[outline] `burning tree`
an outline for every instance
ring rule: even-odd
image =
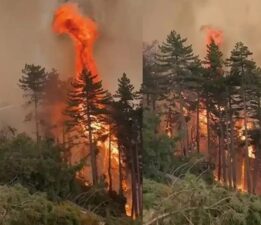
[[[261,71],[256,65],[252,58],[252,54],[243,43],[237,43],[228,59],[224,61],[222,52],[223,36],[222,32],[208,32],[206,57],[201,61],[193,55],[192,46],[186,44],[186,39],[172,31],[160,47],[158,56],[156,58],[157,64],[147,64],[148,58],[144,61],[147,77],[143,86],[154,84],[153,90],[164,90],[153,97],[157,102],[157,108],[153,107],[150,112],[160,116],[161,122],[154,130],[155,138],[157,132],[164,132],[171,138],[175,138],[181,143],[180,147],[176,147],[174,154],[182,158],[192,157],[195,151],[204,153],[207,158],[207,167],[214,170],[215,179],[231,188],[256,193],[257,182],[260,165],[260,93]],[[144,95],[150,95],[150,90],[144,87]]]
[[[191,45],[186,45],[187,39],[182,37],[174,31],[171,31],[166,40],[159,48],[160,49],[160,53],[157,58],[159,68],[158,72],[162,78],[160,83],[165,92],[165,98],[168,117],[167,122],[170,126],[172,131],[170,133],[174,132],[174,120],[175,122],[176,128],[179,132],[180,142],[180,149],[185,156],[190,149],[189,142],[188,123],[190,119],[189,111],[195,107],[194,99],[199,97],[196,92],[198,80],[200,77],[198,72],[193,73],[193,70],[197,71],[200,67],[198,57],[194,55]],[[197,109],[199,106],[195,105]]]
[[[132,208],[131,215],[136,218],[140,215],[142,210],[141,201],[141,169],[140,159],[141,153],[141,121],[142,117],[141,112],[141,108],[135,104],[139,103],[138,94],[134,91],[134,87],[125,73],[123,73],[122,77],[118,81],[118,88],[115,95],[115,100],[113,106],[114,110],[112,115],[114,119],[116,126],[116,135],[118,139],[119,161],[119,175],[120,183],[119,192],[122,193],[122,161],[124,161],[127,166],[127,171],[130,171],[131,175],[131,179],[132,187],[131,185],[132,195]]]
[[[247,189],[250,193],[253,189],[251,179],[249,152],[250,143],[249,130],[253,124],[259,125],[260,118],[258,114],[258,105],[260,105],[260,99],[257,97],[260,90],[260,75],[255,63],[250,57],[253,54],[248,49],[243,43],[240,42],[236,44],[234,49],[232,50],[230,58],[228,59],[230,72],[230,76],[234,78],[237,81],[235,87],[236,90],[231,100],[232,107],[237,110],[234,110],[236,119],[243,121],[242,125],[243,133],[244,151],[243,155],[245,163],[245,170],[247,185]]]
[[[93,55],[94,44],[98,36],[97,25],[93,20],[85,16],[83,16],[76,4],[67,3],[59,7],[55,13],[53,24],[53,31],[62,34],[66,34],[72,39],[75,49],[75,61],[76,59],[75,73],[76,77],[72,84],[73,89],[69,95],[68,102],[69,104],[67,112],[70,119],[67,124],[73,129],[80,130],[84,133],[85,138],[88,137],[88,142],[90,150],[93,184],[97,183],[98,177],[97,159],[102,161],[99,169],[99,173],[103,173],[105,179],[109,184],[109,191],[116,190],[114,179],[119,174],[119,194],[124,194],[128,201],[127,206],[131,206],[131,197],[126,192],[131,190],[130,180],[127,173],[127,169],[123,170],[122,165],[131,164],[127,155],[131,155],[127,152],[134,150],[134,141],[139,142],[136,133],[131,131],[138,129],[136,123],[137,119],[133,120],[135,125],[130,130],[130,126],[124,127],[126,124],[125,118],[129,119],[129,115],[133,113],[133,110],[125,111],[126,107],[122,101],[116,101],[109,105],[107,105],[110,99],[108,93],[102,89],[101,83],[99,78],[95,61]],[[100,155],[96,157],[97,151],[97,146],[103,150]],[[132,181],[136,184],[134,179],[136,175],[134,173]],[[123,143],[128,138],[128,144]],[[123,177],[123,171],[127,177]],[[84,70],[84,68],[88,68],[88,71]],[[126,162],[122,159],[126,157]],[[113,161],[116,165],[112,166]],[[107,114],[109,110],[111,114]],[[129,215],[130,210],[127,210]],[[124,148],[128,146],[127,150]]]
[[[67,124],[71,129],[76,128],[80,133],[84,132],[84,137],[88,138],[88,145],[91,159],[92,179],[93,184],[96,185],[98,181],[97,161],[96,160],[97,148],[96,144],[101,134],[101,128],[104,121],[105,114],[107,113],[106,105],[108,104],[110,97],[109,93],[103,89],[101,81],[94,81],[97,79],[97,75],[93,75],[87,70],[83,70],[79,77],[73,80],[72,85],[72,89],[68,96],[68,107],[65,113],[69,116],[70,120],[68,120]]]

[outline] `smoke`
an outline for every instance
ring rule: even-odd
[[[144,18],[143,22],[144,32],[144,41],[150,42],[155,39],[163,41],[168,33],[173,29],[180,33],[183,36],[188,38],[188,43],[192,43],[195,53],[203,57],[205,53],[204,40],[205,42],[206,31],[199,29],[203,26],[210,26],[223,31],[224,44],[222,48],[225,55],[227,57],[237,41],[242,41],[247,45],[254,54],[254,58],[258,64],[261,64],[261,44],[259,40],[261,36],[261,29],[258,29],[260,25],[261,19],[259,12],[261,8],[261,1],[257,0],[250,1],[242,0],[188,0],[160,0],[144,0],[143,14]]]
[[[21,1],[11,0],[0,0],[0,25],[1,29],[0,46],[0,74],[1,78],[0,87],[0,102],[7,102],[15,106],[14,108],[7,108],[0,111],[0,128],[2,123],[9,124],[21,130],[30,131],[29,124],[24,125],[24,119],[25,111],[22,105],[24,101],[21,90],[17,87],[18,79],[20,78],[22,69],[26,63],[32,63],[44,66],[49,70],[56,68],[62,76],[63,79],[73,75],[75,63],[73,45],[67,36],[59,36],[52,31],[52,22],[54,13],[58,6],[67,1],[55,0],[25,0]],[[100,35],[94,50],[98,68],[105,85],[109,90],[114,91],[117,86],[117,79],[125,71],[138,89],[142,80],[141,68],[142,64],[141,49],[142,28],[141,19],[141,5],[139,0],[75,0],[80,6],[84,13],[92,18],[97,22]]]

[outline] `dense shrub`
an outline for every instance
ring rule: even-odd
[[[175,183],[168,185],[160,184],[150,180],[145,180],[143,188],[144,192],[143,196],[144,202],[144,224],[149,225],[155,225],[153,224],[164,225],[172,224],[179,225],[250,225],[261,225],[261,198],[257,196],[236,192],[230,191],[218,185],[208,184],[203,180],[193,175],[187,174],[181,179],[175,181]]]
[[[0,184],[12,184],[19,183],[29,189],[32,193],[37,191],[46,192],[49,198],[54,200],[63,199],[68,195],[74,193],[79,193],[79,186],[75,179],[75,172],[80,168],[80,164],[72,167],[62,160],[61,153],[62,153],[62,149],[51,141],[41,141],[38,146],[31,138],[23,134],[21,134],[0,144]]]
[[[100,225],[98,217],[91,213],[86,211],[81,213],[81,210],[75,206],[67,202],[58,204],[47,200],[46,196],[39,194],[30,194],[28,190],[23,187],[18,185],[12,187],[4,186],[0,186],[0,224],[5,225]]]

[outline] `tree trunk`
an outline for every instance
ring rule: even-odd
[[[230,146],[229,141],[227,141],[226,148],[227,146],[227,164],[228,170],[227,168],[228,174],[227,172],[228,178],[229,187],[232,188],[232,163],[231,148],[231,144]],[[229,119],[229,114],[228,109],[229,108],[225,107],[225,123],[226,131],[226,135],[225,135],[227,139],[228,139],[229,135],[229,123],[228,125]]]
[[[134,149],[129,149],[132,153],[131,171],[132,189],[132,216],[133,218],[137,218],[138,216],[138,211],[137,202],[138,204],[137,197],[137,183],[136,176],[135,165],[136,163]]]
[[[197,148],[197,152],[200,153],[200,102],[199,95],[198,93],[197,104],[197,110],[196,114],[197,120],[196,125],[197,123],[196,132],[196,140]]]
[[[255,155],[254,171],[253,178],[253,188],[252,193],[255,194],[256,194],[256,191],[257,179],[259,175],[260,162],[261,158],[261,152],[260,154],[261,148],[260,150],[261,146],[261,107],[260,103],[261,99],[259,95],[257,99],[258,101],[258,107],[257,112],[258,110],[259,129],[259,137],[257,141]]]
[[[258,145],[257,147],[255,156],[254,167],[253,180],[252,193],[255,194],[256,194],[256,190],[257,180],[259,173],[259,160],[260,160],[259,156],[259,152],[260,150]]]
[[[220,135],[221,133],[220,140],[220,145],[222,157],[222,169],[223,177],[223,181],[226,186],[227,183],[227,169],[226,171],[227,166],[226,157],[224,143],[224,133],[222,125],[220,123]]]
[[[188,135],[187,128],[188,130],[187,125],[185,118],[183,108],[183,104],[184,106],[181,94],[181,90],[178,92],[180,92],[179,97],[179,104],[180,110],[179,108],[181,119],[181,129],[183,136],[181,142],[183,152],[184,156],[187,156],[188,146],[188,138],[187,133]]]
[[[219,134],[218,139],[218,181],[222,180],[221,179],[221,167],[222,159],[221,154],[222,156],[221,151],[221,138]]]
[[[141,179],[140,164],[138,149],[138,144],[136,143],[135,147],[136,151],[135,149],[136,161],[136,172],[137,176],[136,180],[137,180],[136,184],[137,190],[136,189],[137,195],[136,193],[137,197],[137,203],[138,215],[136,216],[141,216],[142,212],[142,192],[141,187],[142,187],[141,183]]]
[[[237,190],[237,163],[235,151],[234,146],[234,125],[233,114],[231,104],[231,97],[229,92],[229,111],[230,133],[230,147],[231,159],[232,175],[233,189]]]
[[[109,143],[109,147],[108,151],[109,150],[108,165],[108,171],[109,187],[109,192],[113,191],[112,190],[112,181],[111,166],[111,156],[112,158],[111,153],[111,125],[109,125],[109,141],[108,139]]]
[[[89,109],[86,110],[88,110],[87,114],[88,122],[88,133],[89,143],[89,147],[91,158],[91,163],[92,177],[93,185],[96,185],[98,182],[97,168],[96,159],[96,150],[93,145],[93,137],[91,123],[91,118],[89,113]]]
[[[121,147],[119,141],[118,143],[118,147],[119,155],[118,153],[119,168],[118,166],[119,172],[119,194],[121,195],[123,194],[122,179],[123,181],[122,168],[122,163],[121,165],[122,157],[121,155],[122,153]]]
[[[211,141],[210,126],[210,120],[209,105],[209,101],[207,98],[206,106],[207,126],[207,150],[209,161],[211,161]]]
[[[38,101],[36,97],[35,96],[34,103],[35,115],[35,119],[36,133],[36,141],[38,145],[39,143],[40,138],[39,133],[39,125],[38,110]]]
[[[245,171],[247,182],[247,187],[249,194],[252,190],[251,189],[251,184],[250,167],[250,162],[248,154],[248,148],[249,144],[248,139],[248,130],[247,126],[248,120],[247,112],[246,99],[246,93],[244,89],[243,92],[243,101],[244,109],[243,107],[244,119],[244,124],[245,138],[244,155],[246,164]]]

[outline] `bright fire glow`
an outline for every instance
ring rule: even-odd
[[[209,25],[204,25],[206,26],[202,26],[201,29],[202,30],[206,32],[205,44],[208,45],[212,42],[213,39],[214,43],[220,47],[224,43],[223,32],[222,30],[215,28]]]
[[[53,30],[60,34],[67,34],[72,39],[75,46],[76,54],[76,73],[79,75],[86,66],[93,75],[98,75],[97,68],[94,60],[93,53],[94,44],[98,36],[97,26],[94,21],[87,17],[82,15],[76,4],[68,3],[64,4],[56,11],[53,23]]]
[[[243,120],[238,120],[236,124],[239,126],[239,130],[238,133],[241,140],[241,141],[245,141],[246,140],[246,136],[244,134],[244,125]],[[254,149],[253,145],[249,145],[251,146],[248,146],[248,157],[254,159],[255,159],[255,156]],[[253,128],[253,124],[252,122],[248,122],[247,125],[247,129],[251,129]]]
[[[207,134],[207,112],[205,108],[204,110],[202,110],[199,114],[200,130],[202,135],[203,134],[205,137]]]
[[[96,64],[93,55],[93,51],[95,42],[98,36],[97,26],[95,22],[89,18],[82,15],[79,9],[76,4],[67,3],[59,7],[55,13],[53,24],[53,28],[54,32],[61,34],[67,34],[72,40],[74,44],[76,57],[75,58],[76,61],[75,70],[77,76],[86,68],[90,71],[92,75],[99,75],[98,73]],[[107,163],[109,159],[109,138],[103,142],[97,142],[97,146],[103,150],[99,154],[100,158],[101,158],[98,164],[99,174],[106,174],[106,180],[108,183],[108,167]],[[119,154],[116,136],[112,134],[111,149],[112,174],[114,182],[113,185],[116,191],[118,186],[114,185],[119,183],[118,177],[119,159]],[[123,180],[124,192],[127,199],[127,203],[125,207],[127,215],[130,216],[131,214],[131,192],[129,188],[130,179]],[[109,133],[109,127],[105,125],[99,123],[95,123],[91,125],[93,126],[94,131],[98,131],[104,129],[104,132]],[[86,132],[86,127],[82,122],[81,126],[84,132]],[[81,172],[76,176],[84,177],[83,173]],[[85,181],[86,185],[90,185],[90,182]],[[101,79],[98,76],[96,81]]]
[[[223,32],[221,30],[210,28],[207,29],[206,43],[209,45],[212,41],[213,40],[215,44],[219,46],[220,47],[223,43]]]
[[[241,178],[240,183],[237,188],[242,191],[245,192],[246,192],[245,183],[245,160],[243,159],[241,167]]]

